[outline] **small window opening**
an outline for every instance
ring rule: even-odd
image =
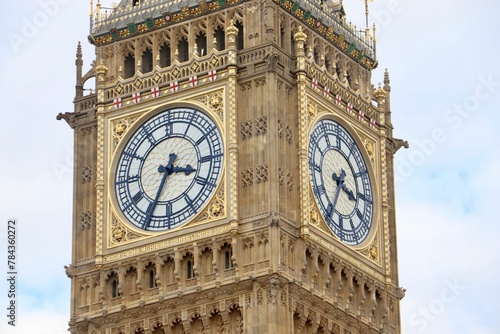
[[[241,22],[237,22],[235,25],[235,26],[238,30],[237,43],[237,48],[238,50],[242,50],[244,48],[243,27],[242,23]]]
[[[116,279],[113,279],[111,282],[111,294],[112,298],[114,298],[119,297],[118,288],[118,283]]]
[[[216,50],[220,51],[225,49],[225,33],[222,27],[218,27],[215,31],[215,34],[216,42],[214,46]]]
[[[142,57],[142,72],[145,73],[151,72],[153,68],[153,55],[151,49],[148,48],[143,52]]]
[[[151,289],[156,287],[155,276],[154,270],[152,268],[149,272],[149,288]]]
[[[206,35],[202,33],[196,37],[196,41],[197,51],[199,56],[204,56],[207,52],[207,40]]]
[[[182,62],[189,60],[189,48],[188,41],[184,38],[182,38],[178,43],[179,61]]]
[[[135,73],[135,58],[133,54],[132,53],[128,53],[124,60],[124,78],[128,78],[132,77]]]
[[[193,265],[191,261],[192,260],[188,260],[186,266],[186,271],[187,269],[186,275],[187,279],[190,279],[194,277]]]
[[[224,263],[225,265],[225,269],[229,269],[233,268],[232,251],[233,250],[229,249],[225,251],[225,259]]]
[[[167,67],[171,65],[171,48],[169,44],[166,43],[162,45],[160,49],[160,65],[162,68]]]

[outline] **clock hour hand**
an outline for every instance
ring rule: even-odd
[[[169,160],[166,166],[160,165],[158,168],[158,172],[163,174],[157,193],[154,200],[151,204],[147,213],[147,216],[143,223],[142,228],[145,229],[149,226],[153,213],[161,193],[165,183],[168,175],[172,173],[174,168],[173,163],[177,156],[174,152],[169,155]]]
[[[332,177],[336,182],[337,184],[337,188],[334,196],[333,205],[333,210],[335,210],[336,204],[337,203],[341,188],[343,184],[346,174],[344,170],[342,168],[340,176],[337,176],[335,172],[334,174],[333,172]]]
[[[175,173],[184,172],[186,176],[197,170],[192,167],[192,166],[188,164],[186,167],[181,167],[177,166],[173,167],[171,173],[173,172]]]
[[[332,178],[336,181],[338,187],[337,190],[341,189],[340,188],[348,195],[348,199],[352,201],[355,201],[356,199],[352,190],[351,190],[344,184],[344,180],[346,175],[345,171],[342,169],[341,170],[341,175],[339,176],[335,175],[337,174],[335,173],[332,174]]]

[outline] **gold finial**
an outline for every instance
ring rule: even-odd
[[[303,31],[302,26],[300,26],[297,28],[297,32],[294,36],[294,40],[297,42],[300,41],[305,42],[307,38],[307,36]]]
[[[100,84],[104,84],[105,80],[105,77],[108,71],[108,69],[104,64],[104,63],[103,59],[100,59],[100,63],[95,69],[97,76],[99,85]]]
[[[234,19],[231,19],[229,22],[229,26],[227,27],[226,32],[229,35],[237,35],[239,30],[238,29],[235,25],[234,23]]]
[[[382,84],[380,83],[379,82],[379,87],[375,90],[374,95],[379,105],[380,104],[384,101],[384,100],[387,94],[385,90],[382,88]]]

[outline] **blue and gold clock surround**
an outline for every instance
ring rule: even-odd
[[[320,119],[313,127],[311,131],[308,152],[308,157],[311,183],[315,201],[323,218],[334,234],[344,243],[350,246],[359,246],[365,243],[373,230],[374,205],[373,190],[369,169],[355,140],[348,130],[337,121],[332,119]]]
[[[155,113],[131,129],[131,133],[117,149],[118,153],[114,160],[114,192],[117,206],[125,219],[136,227],[146,231],[164,231],[172,229],[192,220],[204,208],[216,191],[223,173],[224,159],[223,140],[219,128],[214,120],[200,109],[189,107],[172,107]]]

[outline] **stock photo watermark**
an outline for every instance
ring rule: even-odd
[[[6,273],[7,289],[6,296],[7,294],[7,305],[6,309],[7,323],[11,326],[16,326],[18,309],[17,300],[18,262],[18,246],[17,242],[18,238],[18,221],[15,219],[9,219],[6,224],[7,240],[7,244],[5,258],[7,269]]]
[[[438,146],[446,142],[449,138],[450,131],[456,131],[464,125],[466,120],[479,110],[481,103],[491,98],[496,91],[500,88],[500,81],[496,81],[491,74],[487,77],[482,76],[478,78],[478,83],[472,93],[464,98],[460,103],[457,103],[450,108],[444,111],[442,115],[443,126],[434,128],[429,137],[412,142],[412,148],[408,155],[403,157],[397,156],[396,164],[395,179],[396,183],[404,182],[404,180],[412,176],[414,172],[426,162],[436,151]]]
[[[438,296],[430,301],[425,307],[420,307],[417,312],[411,315],[410,320],[410,327],[409,331],[405,331],[405,334],[422,333],[428,329],[432,322],[436,321],[440,316],[444,314],[451,304],[453,304],[462,294],[468,287],[459,282],[457,278],[453,280],[448,280],[444,281],[444,287]]]
[[[26,16],[22,18],[17,31],[13,32],[12,31],[7,33],[7,37],[14,52],[19,53],[24,45],[25,46],[38,35],[40,31],[48,25],[51,19],[55,17],[60,11],[62,6],[70,3],[70,0],[41,0],[38,2],[39,8],[30,16]]]
[[[58,181],[62,182],[63,181],[67,178],[72,178],[73,176],[73,169],[74,155],[73,150],[67,147],[66,150],[66,154],[65,161],[56,161],[52,162],[51,166],[54,173],[58,180]]]
[[[403,7],[401,1],[397,0],[389,0],[387,4],[384,9],[380,9],[372,11],[371,15],[376,25],[377,33],[378,35],[386,27],[390,24],[394,17],[402,13],[403,11]]]

